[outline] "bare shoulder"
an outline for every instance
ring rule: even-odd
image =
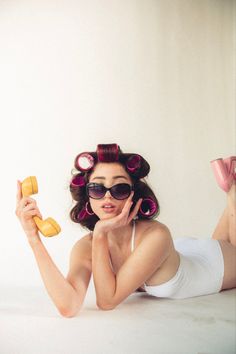
[[[81,259],[86,259],[90,261],[91,259],[92,241],[92,237],[91,233],[88,233],[76,242],[72,248],[71,253],[71,257],[75,258],[79,257]]]
[[[154,231],[160,233],[166,233],[170,234],[170,232],[167,226],[164,224],[156,220],[144,220],[143,223],[144,231],[147,233],[149,233]]]
[[[85,235],[81,238],[75,243],[74,247],[81,245],[88,246],[86,247],[91,246],[92,239],[92,235],[93,234],[89,233]]]
[[[158,243],[163,242],[167,245],[173,245],[173,242],[171,234],[169,228],[164,224],[158,221],[154,220],[141,220],[137,222],[137,231],[138,235],[137,239],[137,243],[142,243],[145,239],[147,243],[148,241],[153,242],[157,241]]]
[[[142,236],[145,237],[151,233],[155,233],[159,235],[162,234],[167,236],[171,236],[168,227],[164,224],[156,220],[140,220],[136,221],[137,228]]]

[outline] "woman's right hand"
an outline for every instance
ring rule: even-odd
[[[33,217],[36,216],[40,217],[42,220],[42,216],[37,206],[36,202],[33,198],[27,197],[23,197],[22,192],[21,186],[21,182],[17,180],[17,199],[16,208],[15,212],[29,240],[30,239],[37,237],[38,239],[39,237],[38,229],[34,220]]]

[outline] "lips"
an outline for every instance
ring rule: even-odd
[[[114,211],[115,209],[115,205],[114,205],[111,203],[104,203],[102,206],[103,211],[107,213],[110,213]]]

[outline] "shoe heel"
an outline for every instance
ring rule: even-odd
[[[223,159],[224,162],[227,168],[229,174],[233,175],[233,178],[235,181],[236,177],[236,156],[233,156],[229,157],[225,159]]]

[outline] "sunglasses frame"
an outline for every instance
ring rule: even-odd
[[[114,199],[118,200],[122,200],[127,199],[130,195],[131,193],[134,189],[133,185],[129,185],[128,183],[118,183],[109,188],[106,187],[102,184],[91,182],[86,185],[86,193],[88,197],[96,200],[103,199],[106,194],[108,190],[110,194]],[[126,197],[122,199],[119,199],[113,196],[112,192],[112,188],[117,186],[120,185],[128,185],[130,188],[130,194]],[[92,185],[101,186],[103,187],[105,191],[104,195],[100,198],[95,198],[90,196],[89,193],[89,187]]]

